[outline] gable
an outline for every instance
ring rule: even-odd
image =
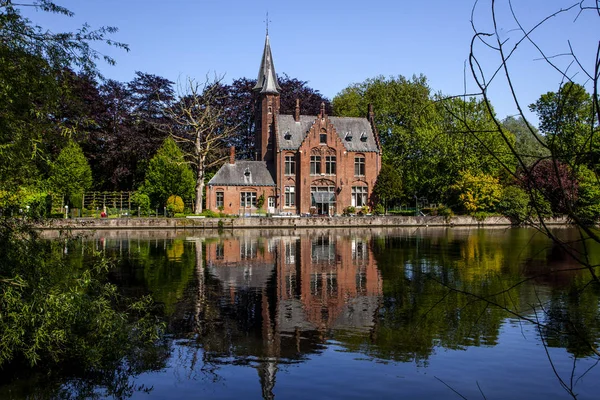
[[[366,118],[340,117],[327,117],[329,121],[334,127],[339,137],[347,151],[356,152],[380,152],[377,143],[371,124]],[[277,115],[277,122],[278,127],[277,136],[280,150],[298,150],[317,118],[316,116],[311,116],[301,115],[297,123],[292,115]]]

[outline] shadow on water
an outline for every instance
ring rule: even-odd
[[[292,371],[302,371],[308,382],[320,382],[319,361],[327,359],[334,365],[347,354],[357,372],[367,365],[390,368],[413,365],[411,374],[424,368],[443,376],[452,374],[451,369],[439,367],[444,352],[458,363],[463,352],[474,348],[490,349],[475,362],[504,363],[500,350],[511,343],[507,336],[513,330],[532,331],[536,342],[528,344],[527,352],[541,344],[566,350],[565,359],[582,359],[594,363],[600,330],[598,307],[600,291],[589,284],[584,271],[575,271],[577,264],[545,237],[529,229],[465,230],[451,229],[322,230],[272,233],[247,231],[212,236],[186,233],[160,237],[155,233],[100,233],[79,245],[95,247],[118,262],[110,277],[126,295],[150,294],[163,305],[168,323],[170,358],[163,369],[176,375],[178,397],[191,397],[187,390],[199,385],[205,390],[216,382],[231,388],[228,396],[244,393],[253,380],[261,385],[258,397],[273,398],[276,391],[285,395],[299,384],[287,382]],[[410,395],[433,398],[451,393],[436,380],[436,390],[426,387],[429,381],[419,376],[420,388],[405,389]],[[496,391],[503,397],[528,397],[534,389],[522,387]],[[356,395],[362,388],[357,382],[348,382],[346,387],[337,387],[338,394]],[[475,381],[467,377],[453,383],[469,393]],[[136,381],[146,387],[158,377],[148,371]],[[396,397],[398,387],[390,386],[378,396]],[[232,375],[231,369],[248,372],[248,367],[256,371],[255,376]],[[478,375],[480,368],[463,366],[465,374]],[[374,383],[379,391],[389,383],[380,377]],[[580,384],[583,395],[593,393],[593,388]],[[522,327],[536,317],[540,324]],[[323,392],[306,387],[306,395]],[[544,372],[547,381],[555,380],[554,374]],[[333,381],[336,373],[335,369],[327,371]],[[532,379],[539,379],[540,373],[531,373]],[[156,395],[164,393],[158,384]],[[490,353],[499,359],[490,361]],[[531,370],[540,366],[531,362]]]

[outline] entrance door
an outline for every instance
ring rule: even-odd
[[[275,197],[268,197],[268,213],[273,214],[275,213]]]

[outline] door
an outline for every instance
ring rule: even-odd
[[[273,214],[275,213],[275,197],[268,197],[268,213]]]

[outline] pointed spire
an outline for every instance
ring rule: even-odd
[[[254,91],[258,91],[261,93],[278,93],[281,88],[278,83],[273,61],[268,34],[266,36],[265,45],[257,79],[257,83],[253,89]]]

